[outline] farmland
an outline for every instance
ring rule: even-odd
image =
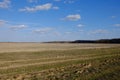
[[[64,44],[56,43],[0,43],[0,80],[119,80],[120,76],[120,44],[74,44],[62,43]]]

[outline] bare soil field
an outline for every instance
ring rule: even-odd
[[[54,43],[56,44],[50,43],[0,43],[0,80],[119,80],[120,78],[120,44],[70,44],[64,43],[66,44]]]

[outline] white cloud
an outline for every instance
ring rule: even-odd
[[[120,24],[113,24],[115,25],[113,26],[120,27]]]
[[[78,30],[78,32],[83,32],[85,30]]]
[[[9,8],[11,1],[9,0],[2,0],[4,1],[0,2],[0,8]]]
[[[61,32],[55,31],[54,30],[53,35],[60,36],[63,34],[59,33]]]
[[[11,26],[10,29],[14,30],[18,30],[23,29],[28,27],[25,25],[14,25],[16,26]]]
[[[55,10],[58,10],[60,8],[56,6],[52,8]]]
[[[116,18],[116,16],[111,16],[111,18]]]
[[[0,26],[3,26],[6,22],[7,21],[1,20],[0,21]]]
[[[48,10],[52,8],[52,4],[50,3],[45,3],[47,4],[39,5],[38,5],[34,7],[26,7],[22,9],[20,9],[20,11],[24,11],[31,12],[39,11]]]
[[[46,3],[46,4],[34,6],[35,7],[26,7],[22,9],[18,10],[20,11],[31,12],[41,11],[53,9],[56,10],[60,8],[56,6],[55,7],[50,3]]]
[[[72,34],[72,32],[68,31],[69,32],[65,32],[65,34]]]
[[[44,34],[48,33],[53,29],[51,28],[41,28],[43,29],[38,29],[32,31],[35,33]]]
[[[27,0],[28,2],[33,3],[33,2],[37,3],[39,1],[37,0]]]
[[[63,2],[63,3],[67,4],[71,4],[75,2],[75,0],[63,0]],[[62,1],[62,0],[53,0],[57,2],[58,2]]]
[[[53,1],[59,2],[62,0],[55,0]]]
[[[76,1],[74,0],[65,0],[64,3],[69,4],[74,3]]]
[[[77,21],[81,19],[81,16],[78,14],[71,14],[73,15],[69,15],[62,19],[64,20],[73,21]]]
[[[106,34],[110,32],[108,30],[98,29],[99,30],[92,31],[91,34]]]
[[[86,25],[80,24],[78,24],[77,27],[82,27]]]

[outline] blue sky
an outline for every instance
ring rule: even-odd
[[[80,40],[78,39],[84,40],[91,39],[89,40],[112,38],[120,38],[120,0],[0,0],[0,42],[27,42],[35,42],[54,41],[73,40]]]

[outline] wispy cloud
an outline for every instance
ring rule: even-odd
[[[33,3],[33,2],[37,3],[39,1],[37,0],[27,0],[28,2]]]
[[[52,29],[53,28],[41,28],[43,29],[39,29],[33,30],[34,33],[45,34],[49,33]]]
[[[116,18],[116,16],[111,16],[111,18]]]
[[[77,27],[81,27],[79,28],[86,26],[82,24],[78,24]]]
[[[0,8],[9,8],[11,1],[9,0],[2,0],[4,1],[0,2]]]
[[[120,27],[120,24],[115,24],[112,26]]]
[[[54,30],[53,35],[60,36],[63,34],[59,33],[61,32],[55,31]]]
[[[81,18],[80,14],[72,14],[70,15],[69,15],[62,19],[63,20],[73,21],[77,21],[81,19]]]
[[[99,30],[95,30],[91,32],[89,33],[91,34],[106,34],[110,32],[107,30],[101,29],[97,29]]]
[[[25,25],[14,25],[16,26],[11,26],[10,29],[15,30],[19,30],[27,28],[27,26]]]
[[[55,0],[53,1],[59,2],[62,0]]]
[[[55,10],[58,10],[60,8],[56,6],[52,8]]]
[[[54,7],[51,3],[46,3],[46,4],[34,6],[35,7],[26,7],[22,9],[19,9],[19,11],[31,12],[42,11],[49,10],[53,8],[54,9],[58,9],[58,7]]]
[[[4,26],[2,25],[6,24],[7,21],[1,20],[0,21],[0,26]]]
[[[64,3],[69,4],[74,3],[76,1],[74,0],[64,0]]]
[[[57,2],[61,2],[61,1],[66,4],[71,4],[75,2],[75,0],[53,0]]]
[[[68,31],[66,32],[64,33],[66,34],[72,34],[73,32]]]
[[[78,30],[78,32],[84,32],[84,30]]]

